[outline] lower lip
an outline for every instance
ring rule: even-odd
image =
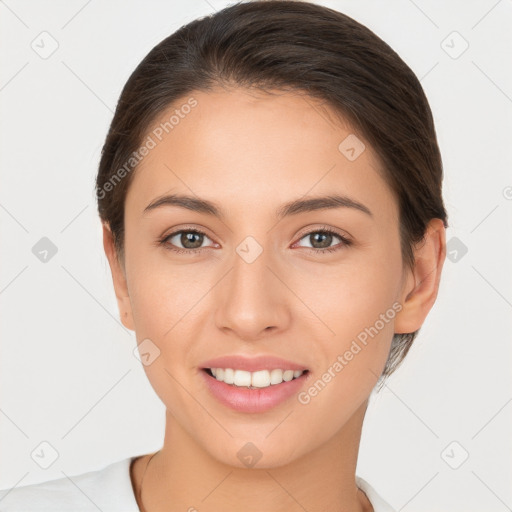
[[[267,411],[281,404],[298,392],[304,383],[307,373],[303,373],[300,377],[275,385],[271,385],[265,388],[250,389],[245,387],[239,387],[222,382],[209,375],[205,370],[200,371],[210,391],[221,403],[230,408],[240,412],[251,413],[259,413]]]

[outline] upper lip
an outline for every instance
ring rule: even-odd
[[[263,355],[250,357],[237,355],[227,355],[205,361],[199,366],[203,369],[210,368],[228,368],[248,371],[253,372],[261,370],[270,370],[274,369],[291,370],[299,370],[303,371],[308,369],[304,365],[290,361],[271,355]]]

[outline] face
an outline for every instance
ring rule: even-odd
[[[189,97],[165,112],[148,133],[155,143],[135,172],[125,202],[125,258],[126,300],[120,300],[125,326],[135,330],[138,344],[144,341],[149,364],[143,366],[151,384],[167,408],[169,417],[214,459],[236,466],[244,465],[236,454],[251,441],[262,454],[259,467],[282,465],[315,450],[337,435],[367,400],[385,364],[405,296],[412,282],[401,262],[397,201],[380,174],[378,158],[368,143],[354,132],[348,124],[337,121],[312,98],[287,93],[269,94],[236,90],[191,93],[197,104],[180,110]],[[177,109],[182,113],[167,135],[160,127]],[[168,195],[192,197],[192,201],[161,200]],[[336,201],[314,199],[338,196]]]

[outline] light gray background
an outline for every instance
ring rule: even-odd
[[[33,483],[97,469],[122,458],[158,449],[163,441],[164,411],[133,352],[136,337],[121,326],[94,201],[94,179],[103,141],[122,86],[137,64],[155,44],[186,22],[229,5],[224,1],[38,1],[0,0],[1,187],[0,192],[1,259],[0,274],[1,341],[0,488]],[[421,80],[434,114],[445,170],[444,193],[450,224],[447,234],[452,261],[446,260],[438,299],[403,367],[371,401],[363,431],[358,471],[399,511],[502,511],[512,509],[511,470],[512,437],[511,342],[512,181],[510,147],[512,130],[511,1],[363,1],[317,2],[348,14],[372,29],[399,53]],[[42,469],[30,455],[44,442],[50,443],[60,456],[48,469]],[[44,264],[31,250],[43,236],[54,242],[59,251]],[[52,38],[59,46],[51,56],[41,54],[52,49]]]

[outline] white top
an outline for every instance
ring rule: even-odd
[[[99,512],[140,512],[135,497],[130,477],[130,466],[134,456],[113,463],[99,470],[89,472],[74,476],[62,478],[41,483],[0,490],[0,511],[5,512]],[[370,485],[360,477],[356,476],[356,484],[366,495],[374,508],[374,512],[394,512],[390,505],[384,501]]]

